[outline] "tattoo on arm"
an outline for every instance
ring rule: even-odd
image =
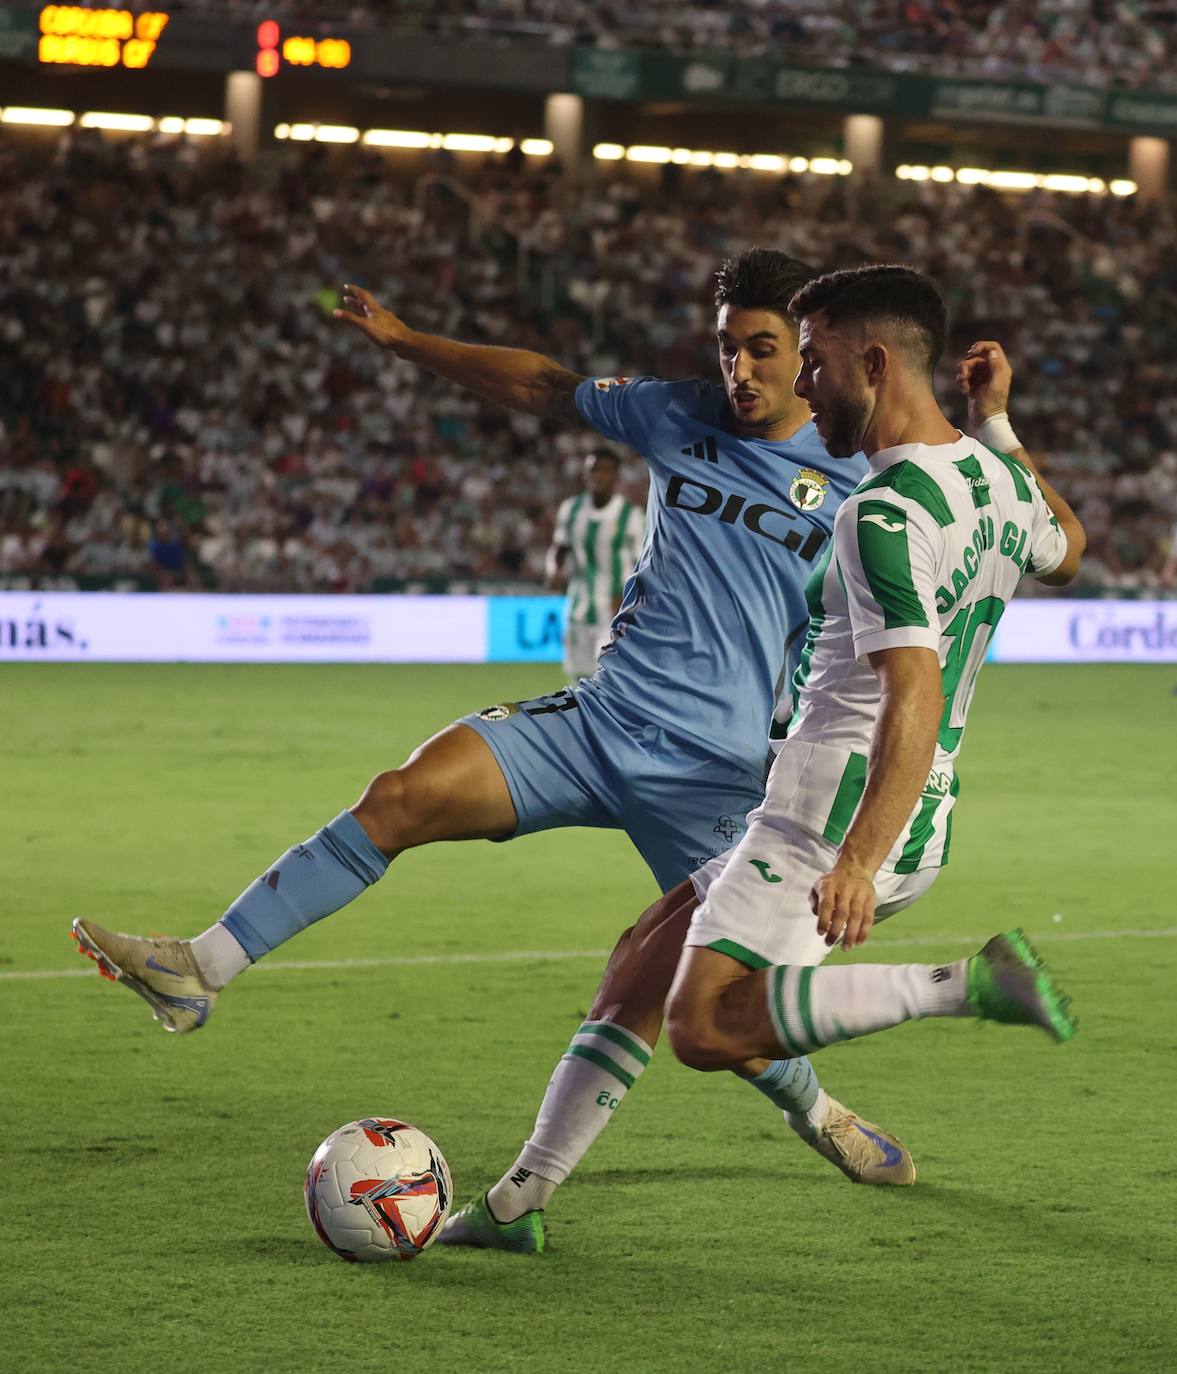
[[[541,371],[537,379],[538,384],[545,388],[544,413],[550,418],[562,421],[579,421],[581,417],[575,402],[576,389],[585,378],[553,363],[545,366]]]

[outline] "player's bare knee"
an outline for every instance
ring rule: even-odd
[[[413,833],[414,825],[410,786],[407,782],[403,769],[391,769],[378,774],[371,780],[361,798],[352,811],[378,848],[387,854],[410,847],[414,842]]]
[[[739,1056],[706,1007],[699,1005],[688,1007],[673,1001],[667,1007],[666,1030],[672,1050],[678,1060],[686,1066],[699,1071],[710,1072],[732,1068],[739,1061]]]

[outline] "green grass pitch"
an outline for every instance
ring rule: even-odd
[[[860,958],[956,958],[994,931],[1023,923],[1075,999],[1081,1032],[1063,1048],[1034,1031],[945,1022],[916,1025],[823,1052],[818,1067],[835,1094],[900,1134],[915,1153],[921,1180],[910,1191],[855,1188],[790,1136],[759,1097],[729,1078],[692,1075],[662,1052],[549,1213],[550,1252],[540,1259],[434,1249],[413,1265],[345,1266],[316,1241],[302,1212],[302,1171],[319,1140],[340,1123],[371,1111],[399,1115],[435,1134],[452,1164],[459,1202],[497,1177],[528,1132],[551,1067],[587,1009],[605,949],[653,896],[652,881],[620,835],[572,830],[504,845],[446,845],[402,857],[379,887],[275,956],[273,961],[373,960],[375,965],[253,969],[224,996],[208,1029],[183,1040],[163,1034],[138,999],[91,976],[22,976],[83,970],[66,937],[69,918],[85,912],[122,929],[196,933],[281,851],[353,801],[366,779],[460,712],[554,687],[554,668],[3,666],[0,972],[2,1367],[23,1371],[463,1371],[727,1371],[852,1368],[912,1372],[1173,1370],[1177,1187],[1174,863],[1177,852],[1177,669],[997,666],[984,673],[965,750],[952,865],[928,897],[877,934]]]

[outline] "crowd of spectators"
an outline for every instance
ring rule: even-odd
[[[717,375],[710,282],[719,259],[752,243],[779,247],[825,268],[900,260],[928,269],[944,284],[954,319],[953,358],[979,336],[1004,339],[1016,364],[1014,424],[1085,519],[1091,539],[1083,585],[1133,589],[1162,583],[1177,500],[1177,246],[1171,209],[1107,197],[1000,196],[983,188],[902,183],[857,186],[842,180],[665,167],[661,177],[609,166],[587,187],[524,158],[455,160],[427,189],[368,150],[289,146],[272,167],[244,169],[225,153],[162,140],[107,141],[91,130],[64,135],[55,163],[0,150],[0,579],[45,587],[132,581],[162,587],[328,592],[450,582],[539,583],[555,506],[572,489],[592,432],[501,411],[378,350],[330,317],[342,281],[361,282],[416,327],[465,339],[538,349],[583,374]],[[948,358],[942,372],[945,401],[960,415]],[[527,272],[519,266],[517,235],[528,237]]]
[[[170,9],[243,13],[252,18],[291,18],[459,37],[707,54],[726,53],[802,64],[879,66],[899,71],[1006,80],[1070,81],[1090,86],[1174,87],[1177,83],[1177,4],[1172,0],[904,0],[658,0],[367,0],[173,0]]]

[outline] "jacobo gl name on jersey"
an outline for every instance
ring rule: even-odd
[[[951,589],[942,585],[936,588],[936,609],[942,613],[948,611],[960,600],[981,568],[981,556],[986,550],[997,547],[1001,555],[1011,559],[1020,572],[1024,572],[1030,557],[1027,547],[1029,536],[1027,531],[1012,520],[1005,520],[998,540],[994,519],[990,516],[981,516],[970,541],[964,548],[960,566],[954,569],[950,577]]]

